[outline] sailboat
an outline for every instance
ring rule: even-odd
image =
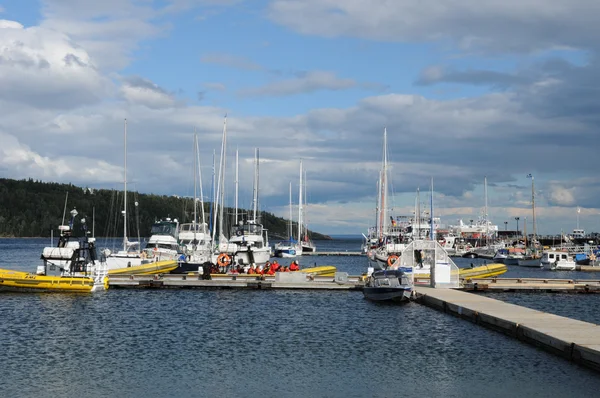
[[[305,217],[304,205],[302,205],[306,203],[306,172],[303,173],[302,162],[300,160],[300,168],[299,205],[298,239],[300,243],[299,251],[300,249],[300,254],[316,251],[316,247],[312,240],[309,238],[307,223],[303,220],[307,217]]]
[[[198,270],[201,265],[211,261],[212,247],[212,241],[208,229],[208,225],[205,221],[205,217],[201,175],[197,134],[194,132],[194,192],[193,219],[192,223],[184,223],[179,226],[179,243],[183,248],[186,259],[185,263],[180,263],[178,271],[185,272]],[[201,221],[198,220],[198,204],[200,204],[201,210]],[[198,198],[198,181],[200,186],[200,198]]]
[[[103,249],[100,261],[106,263],[109,274],[164,273],[174,270],[177,266],[176,259],[178,255],[176,233],[177,220],[169,219],[158,221],[153,225],[151,231],[152,235],[145,249],[142,252],[139,241],[133,242],[128,241],[127,220],[127,118],[124,123],[124,207],[122,212],[123,218],[123,248],[115,253],[107,248]]]
[[[268,232],[259,221],[258,208],[259,178],[259,150],[255,149],[254,165],[253,212],[253,218],[244,221],[240,221],[234,226],[233,233],[226,245],[219,244],[219,248],[213,260],[219,267],[226,268],[231,264],[245,267],[252,264],[261,265],[265,264],[270,258],[271,254],[271,248],[268,241]],[[222,206],[222,202],[218,205]]]
[[[408,243],[400,228],[396,228],[396,223],[392,216],[389,220],[387,211],[388,203],[388,188],[389,180],[388,176],[387,137],[387,129],[384,129],[383,148],[383,157],[378,184],[378,199],[376,207],[376,225],[371,234],[367,239],[369,247],[367,254],[369,261],[369,266],[376,270],[381,269],[385,269],[396,262]]]
[[[533,226],[533,237],[531,240],[527,240],[527,235],[525,232],[525,239],[528,244],[525,246],[531,246],[526,251],[526,255],[521,259],[518,260],[518,264],[519,266],[540,268],[542,266],[541,261],[541,257],[538,252],[537,246],[538,244],[537,240],[536,227],[535,199],[534,179],[533,174],[530,174],[526,177],[531,178],[532,182],[532,210],[533,220],[532,218]],[[525,229],[526,227],[526,221],[525,223]]]
[[[293,225],[292,216],[293,212],[292,201],[292,184],[290,181],[289,188],[289,208],[288,231],[288,240],[277,243],[274,248],[274,254],[276,257],[287,258],[292,258],[296,257],[299,250],[301,254],[301,247],[299,248],[298,241],[294,240],[293,235]]]

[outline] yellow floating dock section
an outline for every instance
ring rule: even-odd
[[[88,277],[46,276],[33,274],[28,272],[0,269],[0,290],[10,291],[39,292],[45,291],[68,292],[91,292],[94,286],[94,278]],[[108,280],[105,280],[105,289],[108,289]]]
[[[503,264],[497,263],[492,264],[483,265],[471,268],[459,268],[459,279],[466,281],[470,281],[471,279],[486,278],[491,278],[496,276],[501,275],[507,272],[507,266]],[[415,272],[414,277],[417,280],[429,280],[429,274]]]
[[[178,266],[177,262],[173,260],[169,260],[167,261],[163,261],[155,262],[134,266],[123,268],[109,270],[108,273],[110,276],[123,275],[151,275],[168,273],[176,269]]]

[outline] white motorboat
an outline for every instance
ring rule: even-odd
[[[554,250],[549,250],[544,252],[541,261],[541,265],[544,269],[549,270],[567,271],[571,271],[576,270],[576,263],[574,257],[566,251]]]

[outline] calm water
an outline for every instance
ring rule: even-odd
[[[471,395],[498,397],[598,396],[600,378],[597,374],[499,334],[414,303],[399,306],[375,304],[364,300],[360,292],[312,292],[216,290],[111,290],[95,295],[0,293],[0,330],[2,353],[0,357],[1,396],[70,397],[258,396],[265,397],[388,397],[408,394],[429,397],[461,397]],[[599,304],[595,295],[527,295],[510,293],[496,296],[516,303],[555,312],[576,311],[580,318],[596,322],[588,308]],[[47,240],[25,239],[0,240],[0,268],[33,270]],[[366,270],[366,259],[358,257],[302,257],[301,264],[336,265],[339,269],[355,274]],[[320,251],[335,246],[358,251],[361,241],[318,242]],[[584,276],[572,273],[571,278]]]

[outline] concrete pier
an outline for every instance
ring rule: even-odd
[[[415,288],[417,295],[417,301],[428,306],[470,321],[477,324],[500,332],[558,355],[566,359],[600,372],[600,327],[596,324],[580,321],[519,306],[475,294],[448,289],[435,289],[420,286]]]

